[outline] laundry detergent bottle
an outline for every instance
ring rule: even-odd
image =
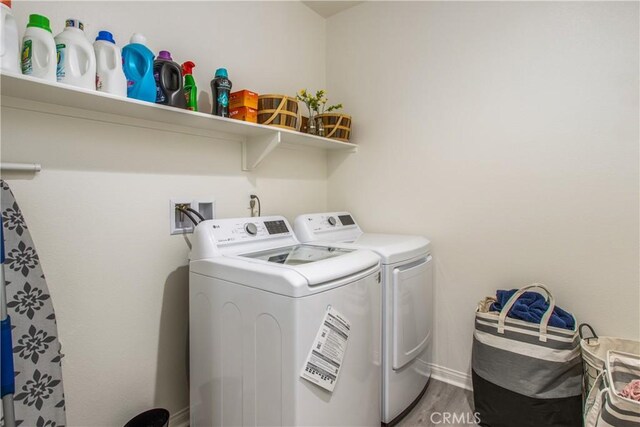
[[[127,81],[122,68],[122,58],[120,50],[116,45],[113,37],[111,33],[107,31],[100,31],[93,45],[96,58],[96,74],[95,81],[97,90],[103,92],[125,97],[127,96]]]
[[[67,19],[65,22],[65,29],[59,34],[55,38],[57,53],[57,81],[63,83],[92,90],[96,90],[96,59],[93,46],[85,36],[83,23],[76,19]]]
[[[170,52],[166,51],[160,51],[158,56],[154,62],[154,76],[157,90],[156,95],[156,103],[168,105],[180,108],[186,108],[186,103],[185,99],[181,66],[172,60]]]
[[[16,21],[11,10],[11,0],[1,0],[0,7],[0,38],[0,70],[16,74],[21,74],[20,59],[20,43]]]
[[[31,76],[54,82],[56,81],[57,56],[55,41],[51,31],[49,19],[43,15],[31,14],[24,34],[22,43],[21,62],[22,73]]]
[[[193,68],[195,67],[195,63],[191,61],[188,61],[182,64],[182,69],[184,77],[184,93],[187,109],[193,111],[198,111],[197,98],[197,88],[195,80],[192,74]]]
[[[154,61],[154,54],[146,45],[146,38],[140,34],[136,33],[131,37],[130,44],[126,45],[122,50],[123,70],[127,80],[127,97],[154,103],[156,100],[156,86],[153,69]]]
[[[216,70],[214,79],[211,81],[212,99],[213,108],[211,114],[223,117],[229,117],[229,97],[232,86],[232,82],[228,78],[228,71],[224,68],[220,68]]]

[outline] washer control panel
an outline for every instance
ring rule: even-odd
[[[349,213],[331,213],[329,214],[320,214],[304,215],[302,216],[306,227],[313,233],[317,233],[326,231],[348,229],[357,229],[358,227],[353,218]]]
[[[291,236],[292,232],[285,218],[283,217],[253,217],[249,218],[228,219],[214,220],[209,226],[213,228],[213,235],[218,243],[231,243],[255,241],[287,236]]]
[[[363,233],[351,214],[347,212],[330,212],[326,213],[317,213],[300,215],[295,219],[294,226],[295,237],[301,242],[325,241],[332,242],[352,242],[358,239]]]
[[[284,220],[275,220],[273,221],[265,221],[264,224],[267,230],[270,235],[288,233],[290,232],[288,226]]]

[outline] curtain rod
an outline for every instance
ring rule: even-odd
[[[41,171],[41,164],[29,163],[6,163],[2,162],[4,163],[0,163],[0,170],[4,172],[31,172],[36,173]]]

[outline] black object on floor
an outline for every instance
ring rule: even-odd
[[[565,398],[543,399],[532,398],[503,388],[484,379],[472,370],[472,377],[474,393],[475,410],[480,420],[479,425],[485,427],[571,427],[582,427],[582,400],[581,395]]]
[[[165,409],[161,408],[156,408],[144,412],[136,416],[126,423],[124,427],[168,427],[170,415],[169,411]]]

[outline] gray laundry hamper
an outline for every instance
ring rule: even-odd
[[[499,313],[489,310],[491,298],[480,303],[476,312],[472,360],[472,374],[475,410],[478,414],[481,426],[500,427],[582,427],[582,371],[578,333],[574,325],[573,330],[547,326],[556,304],[554,298],[544,285],[534,284],[520,289],[512,296]],[[547,298],[548,307],[539,324],[506,317],[516,301],[527,290],[536,290]]]

